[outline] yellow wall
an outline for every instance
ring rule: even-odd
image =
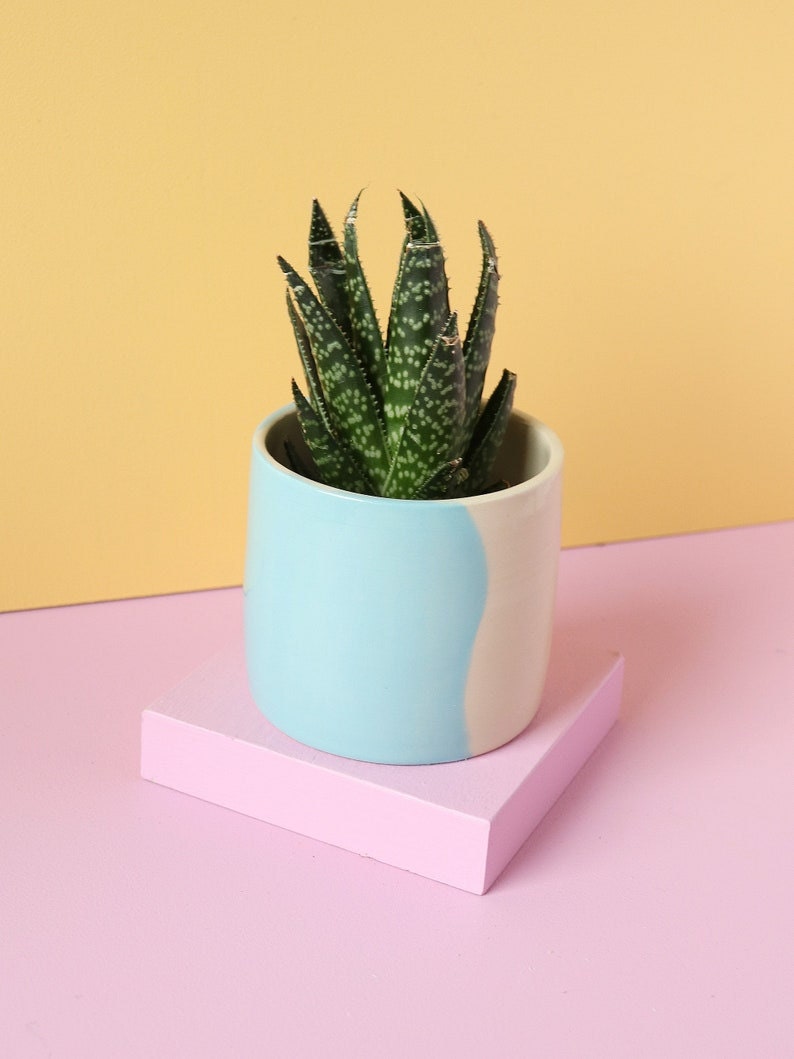
[[[504,281],[493,367],[519,371],[519,404],[556,427],[568,448],[565,541],[568,545],[794,517],[794,5],[766,0],[672,3],[667,0],[515,2],[509,7],[465,0],[374,5],[368,0],[291,3],[182,0],[116,4],[95,0],[14,0],[4,7],[0,52],[0,354],[2,358],[0,488],[0,608],[16,608],[240,583],[242,567],[249,435],[259,418],[289,398],[288,381],[297,366],[275,254],[303,265],[310,199],[317,194],[336,223],[362,184],[361,242],[377,301],[385,309],[401,236],[396,186],[424,198],[442,231],[456,303],[466,320],[479,266],[475,221],[482,215],[497,239]]]

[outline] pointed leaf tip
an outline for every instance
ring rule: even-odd
[[[323,233],[330,233],[330,225],[326,215],[318,199],[314,198],[312,201],[312,205],[310,229],[310,240],[319,231]]]
[[[365,188],[361,188],[355,197],[348,210],[345,220],[345,226],[355,224],[357,220],[357,214],[359,202]]]
[[[489,263],[492,271],[498,275],[498,265],[497,254],[495,244],[491,235],[485,224],[480,220],[478,223],[478,230],[482,248],[483,254],[490,259]]]
[[[426,235],[428,242],[439,242],[439,237],[437,229],[423,201],[419,203],[421,204],[423,218],[425,223]]]
[[[427,226],[423,215],[419,208],[400,190],[400,194],[405,226],[410,240],[418,242],[426,241],[427,237]]]

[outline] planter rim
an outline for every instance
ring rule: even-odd
[[[271,454],[264,443],[265,438],[274,425],[296,412],[295,403],[290,403],[270,413],[256,428],[253,438],[253,450],[256,457],[268,464],[276,471],[303,483],[312,488],[356,502],[378,505],[421,505],[434,504],[467,506],[493,502],[497,499],[515,495],[521,492],[531,492],[540,487],[549,479],[559,474],[563,464],[564,450],[561,441],[555,432],[540,420],[520,410],[513,409],[510,420],[517,420],[540,436],[547,443],[549,456],[545,466],[534,475],[503,490],[466,497],[426,500],[384,497],[348,491],[310,479],[294,471],[282,463]]]

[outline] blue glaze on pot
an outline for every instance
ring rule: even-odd
[[[470,756],[464,708],[469,663],[488,592],[486,560],[480,535],[465,506],[454,502],[418,502],[366,497],[317,485],[283,468],[262,446],[261,437],[284,410],[267,420],[255,437],[251,473],[245,583],[246,656],[250,687],[256,703],[274,725],[297,740],[326,751],[364,760],[410,764],[461,759]]]

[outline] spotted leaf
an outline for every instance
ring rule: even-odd
[[[465,382],[462,349],[458,333],[456,315],[452,314],[436,342],[426,363],[411,403],[403,419],[384,492],[388,496],[411,496],[439,466],[461,455],[456,446],[465,411]]]
[[[308,336],[302,320],[295,309],[291,295],[288,290],[286,296],[288,311],[303,368],[312,407],[322,420],[326,428],[330,433],[331,427],[330,420],[315,360],[312,353]]]
[[[469,473],[465,486],[466,495],[476,495],[487,489],[490,483],[493,462],[503,441],[513,403],[516,381],[516,375],[505,369],[500,380],[479,416],[464,463]]]
[[[466,376],[467,408],[463,431],[466,436],[470,435],[480,410],[484,380],[490,357],[495,328],[495,319],[498,302],[498,263],[494,243],[485,225],[480,220],[478,228],[482,250],[482,267],[477,296],[468,325],[463,347]]]
[[[447,283],[443,251],[432,223],[429,229],[424,215],[403,195],[403,207],[408,237],[405,242],[393,295],[388,334],[388,390],[385,406],[385,417],[391,451],[395,450],[402,432],[404,418],[412,404],[427,361],[450,315]]]
[[[349,341],[351,337],[350,306],[346,280],[347,273],[343,253],[324,212],[317,199],[313,200],[309,242],[309,268],[322,304],[331,314]]]
[[[415,491],[410,498],[422,500],[443,499],[447,498],[454,489],[456,482],[462,474],[465,479],[466,473],[462,465],[462,459],[458,458],[443,464],[429,475],[425,480]]]
[[[293,379],[292,387],[299,423],[305,441],[324,483],[338,488],[360,493],[372,494],[376,491],[372,482],[356,456],[345,444],[329,432]]]
[[[374,391],[380,406],[382,407],[387,383],[386,355],[379,323],[376,316],[370,291],[359,257],[356,223],[359,195],[350,207],[344,227],[344,262],[346,270],[346,287],[350,305],[351,344]]]
[[[328,313],[308,286],[283,258],[278,258],[302,317],[327,405],[334,435],[358,456],[361,464],[369,469],[371,479],[377,484],[384,481],[388,472],[388,455],[384,431],[375,394],[353,350],[333,317]]]

